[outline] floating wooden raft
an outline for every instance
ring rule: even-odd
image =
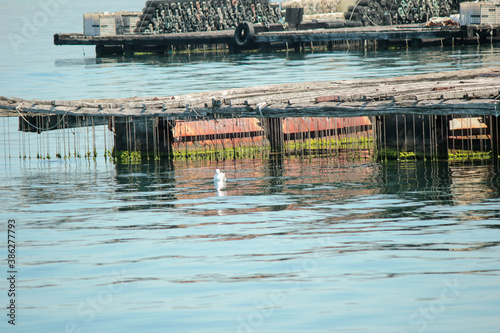
[[[424,114],[443,115],[447,114],[500,115],[500,67],[496,67],[393,78],[323,82],[296,83],[224,90],[220,91],[195,93],[178,96],[159,97],[64,101],[44,101],[0,98],[0,109],[30,113],[96,116],[139,117],[162,117],[174,119],[204,119],[242,117],[286,117],[309,116],[335,117],[367,116],[393,114]]]
[[[380,26],[348,27],[340,28],[336,25],[344,26],[343,21],[321,22],[304,23],[299,24],[299,30],[287,30],[280,24],[273,24],[264,29],[262,24],[253,25],[243,24],[235,30],[230,30],[144,35],[137,34],[129,35],[97,36],[87,36],[77,33],[54,34],[54,45],[89,45],[121,47],[123,52],[137,52],[163,48],[167,50],[174,46],[185,46],[208,45],[221,44],[235,50],[253,49],[270,45],[274,43],[288,43],[291,48],[293,43],[360,41],[405,41],[414,46],[418,46],[424,41],[440,39],[447,40],[470,38],[476,40],[476,33],[485,37],[497,39],[500,33],[500,25],[475,25],[465,28],[454,26],[432,27],[424,27],[420,24],[416,24],[401,26]],[[335,28],[328,28],[331,24]],[[245,33],[241,36],[243,29]]]

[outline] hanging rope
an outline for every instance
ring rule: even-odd
[[[498,116],[498,113],[499,109],[498,111],[497,105],[500,101],[499,98],[500,100],[500,93],[494,100],[495,112],[495,116]]]
[[[22,117],[25,122],[29,125],[34,128],[38,131],[46,131],[51,130],[55,128],[63,121],[66,116],[70,111],[69,109],[58,122],[54,125],[49,128],[41,128],[35,125],[34,125],[27,120],[21,112],[25,112],[21,109],[21,105],[24,103],[20,103],[16,108],[16,110],[20,117]]]

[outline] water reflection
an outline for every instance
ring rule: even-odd
[[[45,331],[58,331],[62,315],[73,320],[79,304],[103,291],[110,272],[117,269],[123,271],[125,286],[110,310],[98,314],[103,320],[85,324],[89,331],[102,331],[101,321],[123,324],[119,330],[128,333],[138,323],[133,314],[146,303],[148,313],[158,313],[149,324],[163,328],[165,312],[174,331],[205,331],[204,325],[215,318],[221,323],[215,331],[233,331],[239,318],[255,311],[255,303],[269,298],[269,291],[279,290],[288,300],[275,308],[276,320],[282,323],[307,313],[325,324],[318,331],[338,325],[353,330],[364,330],[364,326],[353,323],[351,316],[380,318],[390,311],[390,322],[380,322],[378,332],[398,331],[407,326],[408,316],[439,296],[443,279],[458,280],[467,290],[457,307],[466,308],[474,303],[482,317],[495,318],[498,299],[484,292],[498,287],[499,178],[498,168],[489,163],[469,164],[432,162],[396,163],[353,162],[335,158],[286,158],[274,156],[265,160],[181,161],[128,165],[89,163],[24,163],[23,167],[9,169],[10,184],[0,188],[9,197],[0,203],[1,211],[17,213],[22,223],[24,320]],[[224,169],[228,178],[225,196],[218,196],[213,181],[215,168]],[[456,332],[454,317],[447,324],[443,332]],[[46,306],[47,298],[60,309],[57,315]],[[265,327],[272,331],[280,331],[271,319]],[[466,310],[467,319],[474,323],[475,315]],[[469,301],[478,297],[486,301],[477,303]],[[339,315],[337,310],[347,308],[345,314]],[[451,304],[447,311],[455,311]]]
[[[68,99],[81,98],[109,98],[139,96],[170,96],[202,91],[210,91],[273,84],[313,81],[327,81],[353,79],[378,78],[475,68],[486,66],[499,66],[500,49],[496,46],[487,47],[433,48],[398,50],[388,50],[372,52],[344,52],[231,54],[224,53],[151,55],[111,57],[107,58],[59,59],[55,61],[55,66],[78,75],[85,73],[86,79],[76,86],[73,80],[71,86],[74,90],[64,89]],[[36,98],[43,98],[50,92],[37,94]]]
[[[134,210],[158,207],[173,207],[173,205],[165,204],[176,200],[175,187],[175,176],[174,167],[172,161],[166,160],[160,163],[129,165],[116,165],[116,174],[115,179],[116,185],[116,191],[120,199],[128,202],[131,204],[120,208],[120,210]]]
[[[457,206],[470,205],[497,198],[499,193],[499,175],[490,163],[484,162],[480,165],[452,164],[447,162],[425,161],[401,163],[366,163],[344,162],[329,158],[316,158],[311,160],[291,159],[277,154],[266,160],[210,161],[187,162],[179,161],[153,165],[125,166],[116,166],[117,197],[127,202],[120,210],[132,210],[152,208],[179,210],[187,214],[216,215],[236,215],[262,211],[288,211],[319,208],[325,205],[340,204],[345,208],[347,203],[358,201],[360,207],[373,207],[384,201],[384,197],[395,196],[405,201],[414,202],[413,207],[404,205],[380,206],[376,213],[379,217],[396,215],[404,211],[420,215],[419,209],[423,206]],[[229,181],[223,186],[213,182],[214,168],[222,168],[226,173]],[[352,218],[359,218],[361,212],[353,210]],[[225,197],[224,201],[212,201],[213,196],[220,198]],[[373,211],[362,218],[374,218]]]

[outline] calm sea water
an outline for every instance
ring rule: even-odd
[[[2,264],[0,332],[21,332],[473,332],[500,332],[500,193],[499,167],[486,162],[462,163],[423,162],[411,163],[377,163],[369,159],[355,162],[332,158],[181,162],[118,166],[103,158],[104,149],[110,149],[111,135],[101,126],[95,131],[98,159],[73,158],[66,160],[54,158],[54,152],[66,143],[60,136],[17,133],[17,118],[0,118],[0,245],[6,258],[7,219],[16,219],[17,305],[16,327],[7,324],[7,266]],[[81,13],[93,11],[140,10],[144,2],[130,1],[82,2],[27,0],[2,4],[0,83],[0,95],[29,98],[58,99],[165,95],[284,82],[380,77],[500,64],[499,48],[486,45],[478,47],[373,52],[286,54],[96,58],[91,48],[52,46],[52,33],[81,31]],[[220,193],[214,189],[212,178],[216,167],[224,170],[228,177],[228,187]],[[77,129],[84,152],[94,143],[87,129]],[[35,159],[38,151],[52,154],[51,160]],[[38,13],[52,3],[52,11],[46,9],[47,23]],[[10,39],[15,35],[23,37],[21,44]],[[29,24],[36,24],[35,30],[28,34]]]

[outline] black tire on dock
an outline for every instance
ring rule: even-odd
[[[234,39],[236,45],[241,48],[241,47],[245,47],[250,45],[253,43],[255,34],[255,30],[253,24],[249,22],[243,22],[239,24],[235,30]]]
[[[363,26],[362,22],[358,21],[345,21],[345,26],[348,27],[359,27]]]
[[[145,7],[151,7],[149,6],[156,7],[161,4],[165,4],[169,1],[165,0],[149,0],[145,2]]]
[[[357,0],[357,5],[360,6],[369,6],[370,0],[359,0],[358,2]]]
[[[145,14],[155,14],[155,13],[157,9],[157,7],[153,7],[151,6],[149,7],[144,7],[142,11]]]

